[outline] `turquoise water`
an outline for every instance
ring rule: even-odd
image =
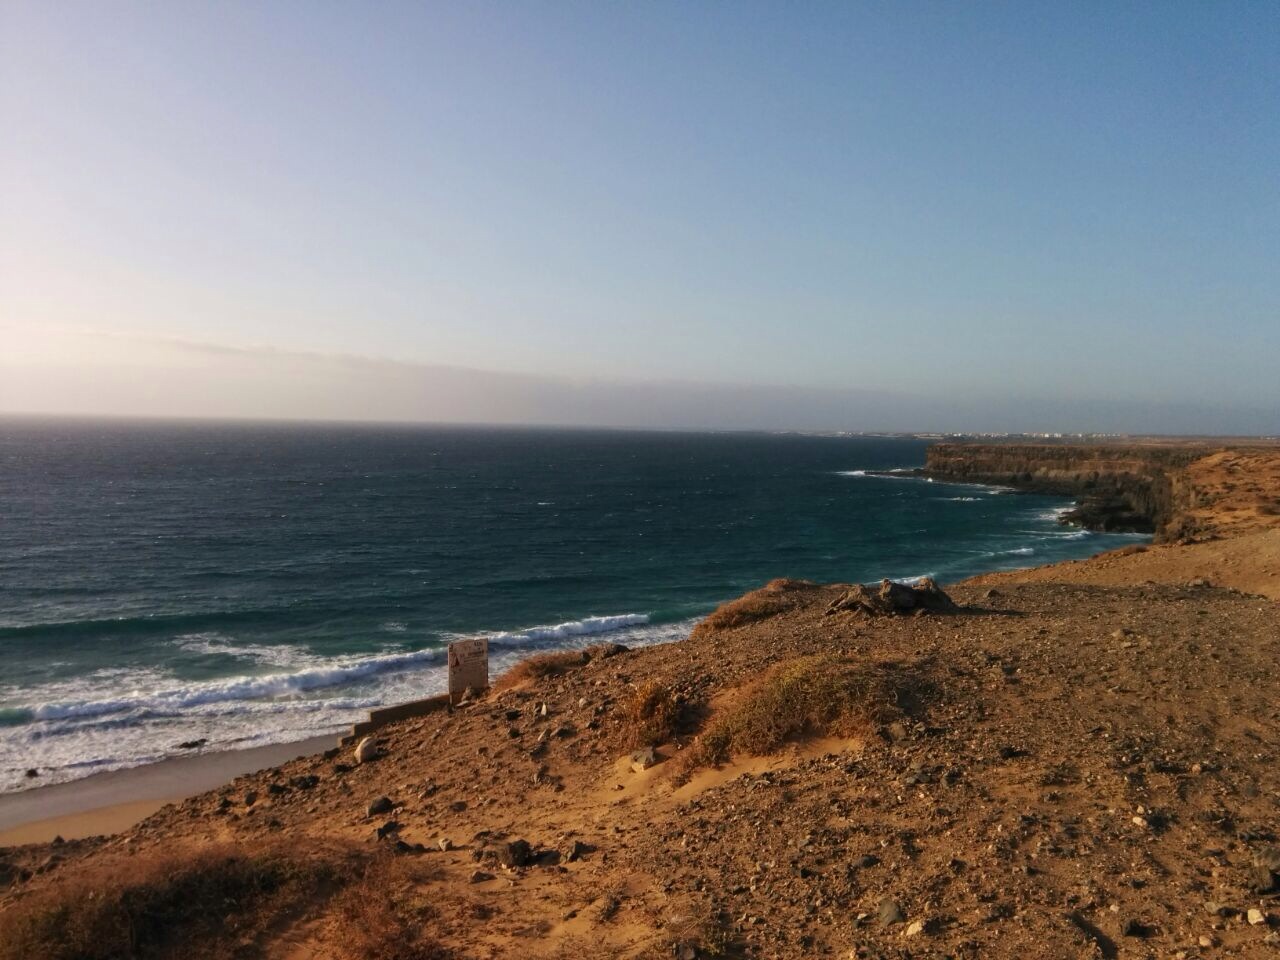
[[[338,729],[377,705],[437,692],[443,686],[441,646],[457,636],[488,635],[497,670],[530,653],[608,639],[633,645],[676,639],[713,606],[777,576],[846,581],[931,575],[945,582],[978,572],[1082,556],[1140,538],[1066,530],[1055,521],[1067,500],[862,472],[922,465],[926,443],[916,440],[418,427],[66,422],[9,419],[0,423],[0,790],[22,787],[25,768],[39,765],[44,783],[163,758],[181,742],[205,738],[213,749],[294,740]]]

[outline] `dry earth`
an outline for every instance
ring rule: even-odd
[[[437,944],[434,953],[382,952],[379,957],[1092,957],[1280,957],[1280,900],[1270,868],[1280,872],[1280,715],[1275,676],[1280,657],[1277,503],[1280,456],[1263,451],[1214,455],[1197,483],[1221,487],[1200,518],[1208,539],[994,577],[948,588],[961,609],[912,617],[827,612],[845,588],[783,582],[741,601],[680,644],[598,656],[559,675],[530,679],[455,712],[392,725],[379,733],[380,758],[358,765],[349,750],[304,758],[169,807],[119,837],[0,850],[0,927],[96,863],[137,863],[219,842],[243,847],[339,845],[395,858],[398,898]],[[762,757],[741,753],[722,766],[699,765],[700,734],[762,702],[772,677],[798,663],[828,663],[884,682],[855,720],[819,723]],[[350,956],[352,912],[332,890],[319,890],[305,908],[234,942],[220,955],[318,960]],[[633,771],[638,699],[655,695],[677,708],[651,768]]]

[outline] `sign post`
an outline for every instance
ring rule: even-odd
[[[448,691],[450,702],[457,704],[467,690],[477,693],[488,688],[488,641],[484,638],[479,638],[452,642],[448,646]]]

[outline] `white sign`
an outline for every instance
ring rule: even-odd
[[[457,702],[469,687],[474,693],[488,688],[488,640],[483,638],[452,642],[448,646],[448,693],[452,702]]]

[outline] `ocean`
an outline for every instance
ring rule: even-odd
[[[922,464],[927,442],[910,439],[407,426],[127,422],[0,419],[0,793],[185,754],[179,743],[203,740],[210,751],[293,741],[342,729],[375,707],[442,691],[444,645],[454,638],[487,635],[495,674],[529,654],[610,640],[633,646],[676,640],[719,603],[779,576],[841,582],[930,575],[944,582],[981,572],[1080,557],[1144,538],[1064,529],[1056,520],[1069,501],[978,486],[929,482],[905,472]]]

